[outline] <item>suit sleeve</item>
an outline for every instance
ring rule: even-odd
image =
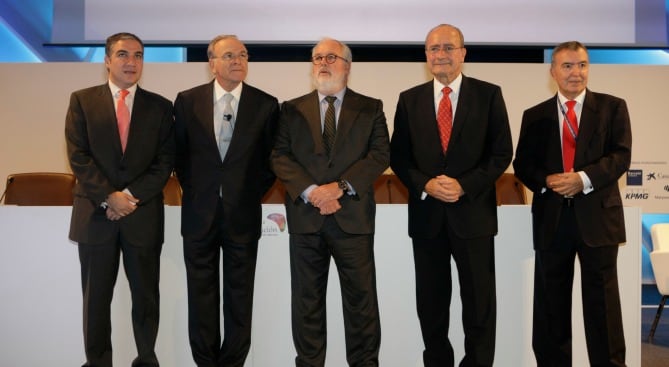
[[[79,93],[72,93],[66,117],[65,130],[65,135],[69,162],[72,170],[78,181],[78,187],[83,191],[81,194],[90,199],[98,206],[105,201],[107,196],[116,190],[111,183],[98,167],[92,154],[90,144],[88,138],[88,128]]]
[[[262,156],[265,157],[271,157],[272,150],[275,144],[277,131],[277,124],[279,117],[279,107],[278,100],[271,98],[268,103],[270,110],[265,119],[265,127],[263,130],[263,138],[264,142],[262,146],[264,150]],[[270,166],[270,158],[268,158],[263,161],[263,166],[261,170],[263,173],[262,177],[261,192],[264,193],[272,186],[276,178],[276,176]]]
[[[316,184],[316,181],[297,160],[292,151],[292,143],[295,118],[298,114],[295,106],[289,102],[284,102],[281,109],[276,139],[271,157],[271,166],[276,175],[283,183],[288,193],[294,202],[298,200],[303,191],[312,184]]]
[[[631,160],[631,154],[632,136],[630,119],[627,107],[624,100],[618,98],[604,99],[608,105],[602,110],[612,115],[604,115],[600,117],[609,121],[604,130],[606,139],[604,146],[604,154],[598,159],[582,168],[583,171],[588,175],[595,190],[615,183],[629,168]]]
[[[548,138],[545,135],[546,128],[542,125],[542,121],[535,118],[530,110],[526,110],[523,114],[520,134],[513,163],[514,173],[523,183],[528,189],[535,193],[539,192],[546,186],[545,181],[548,174],[545,168],[546,156],[547,149],[546,144]]]
[[[368,149],[366,155],[356,162],[343,172],[340,178],[349,182],[357,192],[364,188],[371,187],[375,181],[389,165],[390,159],[390,150],[388,129],[382,103],[379,99],[374,103],[372,129],[369,139]]]
[[[491,95],[488,98],[481,100],[488,105],[475,105],[474,108],[487,109],[487,121],[482,121],[479,126],[484,126],[486,136],[482,148],[482,153],[475,167],[456,178],[467,195],[476,196],[481,192],[490,188],[509,165],[513,156],[513,147],[510,130],[508,116],[501,90],[498,86],[493,87]]]
[[[173,119],[172,104],[167,100],[161,98],[156,100],[151,100],[152,105],[147,107],[154,112],[151,116],[155,117],[159,122],[157,149],[150,165],[129,184],[128,188],[136,198],[140,199],[140,205],[145,202],[162,193],[162,191],[174,167],[175,153],[174,121]],[[138,108],[144,107],[142,106],[135,106]]]
[[[407,104],[407,99],[404,94],[400,94],[395,114],[393,135],[391,141],[391,167],[393,171],[407,187],[413,196],[420,197],[426,184],[432,178],[420,170],[416,165],[414,158],[411,135],[410,131]]]

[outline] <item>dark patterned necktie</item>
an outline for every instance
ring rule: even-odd
[[[327,155],[329,156],[332,148],[334,144],[336,133],[335,111],[334,102],[338,99],[334,96],[328,96],[324,98],[328,103],[328,107],[324,118],[323,139],[324,144]]]

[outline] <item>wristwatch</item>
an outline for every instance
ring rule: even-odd
[[[337,181],[338,185],[338,188],[342,190],[344,193],[348,193],[349,189],[349,187],[346,181],[342,179],[341,179]]]

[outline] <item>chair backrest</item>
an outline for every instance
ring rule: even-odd
[[[73,174],[67,173],[52,173],[39,172],[35,173],[19,173],[9,175],[7,179],[4,203],[8,205],[33,206],[71,206],[73,203],[73,190],[76,180]]]
[[[182,190],[179,182],[176,176],[171,175],[168,180],[163,190],[164,202],[165,205],[176,206],[182,206]]]
[[[651,226],[651,234],[653,249],[653,251],[665,251],[669,252],[669,223],[657,223]],[[669,269],[666,270],[669,272]]]
[[[285,200],[286,191],[285,187],[282,182],[277,178],[274,183],[270,188],[265,194],[262,199],[262,204],[283,204]]]
[[[496,182],[496,189],[497,205],[523,205],[527,203],[525,187],[519,179],[512,173],[503,173]]]
[[[650,254],[651,262],[652,267],[657,285],[658,291],[663,295],[669,295],[669,223],[658,223],[651,226],[651,234],[653,250]]]

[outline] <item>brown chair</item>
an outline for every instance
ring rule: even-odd
[[[175,175],[171,175],[168,180],[163,190],[164,201],[164,205],[175,206],[182,206],[182,190],[179,181]]]
[[[525,187],[519,179],[512,173],[503,173],[496,182],[496,191],[497,205],[523,205],[527,203]]]
[[[377,179],[374,184],[375,199],[377,204],[407,204],[409,195],[408,190],[404,184],[399,179],[396,175],[391,173],[392,174],[384,174],[380,176]]]
[[[7,177],[6,187],[4,195],[4,204],[9,205],[32,206],[71,206],[73,203],[73,190],[76,180],[73,174],[67,173],[24,173],[12,174]]]
[[[270,188],[265,194],[262,199],[262,204],[283,204],[285,199],[286,191],[285,187],[279,179],[276,179],[274,183]]]

